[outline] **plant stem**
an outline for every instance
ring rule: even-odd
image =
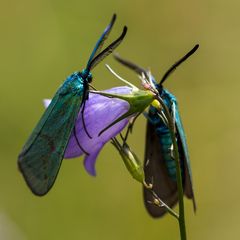
[[[156,201],[152,202],[159,207],[164,207],[168,212],[170,214],[174,217],[179,221],[179,215],[164,202],[160,199],[156,193],[151,189],[153,188],[149,188],[144,185],[146,184],[143,184],[145,188],[151,192]]]
[[[168,109],[168,108],[160,96],[158,95],[157,99],[158,99],[164,110],[164,112],[167,118],[170,132],[173,145],[174,161],[175,159],[176,168],[177,186],[178,190],[179,208],[179,218],[178,218],[181,240],[187,240],[186,232],[184,207],[183,194],[182,177],[181,174],[180,161],[178,147],[175,134],[175,124],[173,121],[173,119]]]

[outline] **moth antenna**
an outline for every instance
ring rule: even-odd
[[[197,44],[197,46],[196,44],[192,50],[191,50],[179,60],[173,65],[172,65],[164,75],[161,80],[159,85],[162,85],[163,83],[172,72],[176,70],[176,68],[188,58],[199,48],[199,44]]]

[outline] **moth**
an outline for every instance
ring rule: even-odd
[[[18,158],[18,166],[27,184],[33,193],[39,196],[43,196],[50,190],[54,183],[58,174],[71,133],[76,131],[74,125],[81,107],[82,107],[82,117],[84,123],[84,112],[85,102],[88,98],[89,90],[89,85],[92,80],[92,75],[90,71],[107,56],[112,53],[115,48],[119,46],[125,36],[128,28],[125,26],[120,36],[101,52],[101,50],[104,43],[108,37],[116,19],[116,15],[114,14],[110,23],[106,28],[97,42],[89,59],[86,68],[81,71],[75,72],[68,77],[67,78],[57,91],[48,107],[37,124],[24,146]]]
[[[144,167],[145,181],[147,183],[152,183],[153,187],[153,191],[157,194],[160,199],[170,207],[173,207],[178,201],[178,195],[176,177],[176,172],[175,161],[173,157],[173,145],[169,129],[165,119],[159,115],[158,111],[154,106],[150,106],[147,116],[147,125],[145,149]],[[177,100],[173,94],[163,87],[163,83],[172,72],[198,49],[199,45],[197,45],[170,68],[164,75],[159,83],[157,83],[153,76],[145,69],[129,61],[124,59],[117,55],[114,56],[117,61],[136,72],[138,75],[143,76],[153,83],[159,95],[163,100],[172,116],[175,124],[176,133],[176,137],[180,159],[180,163],[182,175],[182,181],[185,195],[193,201],[194,210],[196,210],[196,205],[193,188],[190,161],[186,139],[179,111]],[[149,214],[153,217],[161,217],[166,213],[166,209],[157,206],[153,204],[154,199],[152,193],[144,187],[143,190],[143,194],[145,206]]]

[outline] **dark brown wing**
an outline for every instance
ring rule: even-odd
[[[147,124],[146,143],[145,154],[144,167],[145,177],[146,183],[153,183],[153,189],[160,199],[166,203],[169,207],[173,207],[177,202],[178,200],[177,183],[170,178],[168,174],[164,160],[162,156],[162,152],[160,143],[154,127],[149,121]],[[155,218],[163,216],[166,212],[165,208],[159,207],[149,202],[153,202],[153,198],[151,193],[147,189],[143,188],[143,194],[145,206],[148,212],[151,216]]]

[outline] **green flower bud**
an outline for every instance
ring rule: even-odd
[[[144,175],[144,171],[142,165],[140,161],[136,155],[130,148],[127,144],[128,143],[123,143],[123,145],[119,145],[121,144],[116,140],[118,139],[113,139],[112,142],[112,144],[116,147],[120,154],[127,169],[134,179],[138,181],[143,184],[145,184],[144,179],[145,179]]]
[[[134,88],[131,94],[114,94],[98,91],[92,91],[90,92],[98,94],[111,98],[118,98],[120,99],[128,102],[130,107],[128,111],[124,114],[118,118],[100,132],[99,135],[100,135],[105,131],[112,126],[125,118],[136,115],[143,112],[146,108],[154,102],[155,103],[156,102],[155,98],[155,94],[153,92],[146,90],[140,90],[136,88]]]

